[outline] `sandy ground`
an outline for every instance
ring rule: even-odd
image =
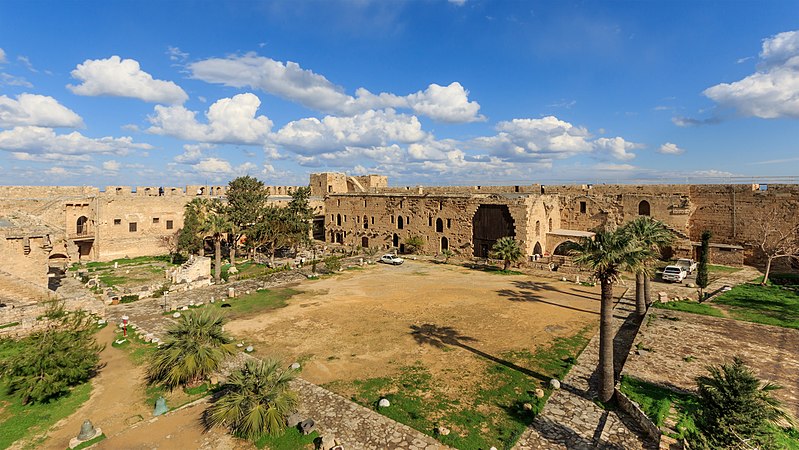
[[[420,362],[436,375],[458,366],[461,374],[469,371],[468,363],[476,358],[463,358],[460,352],[447,351],[417,342],[412,334],[414,327],[424,327],[458,335],[473,348],[496,357],[507,351],[525,349],[533,351],[540,345],[548,345],[554,337],[570,337],[587,326],[598,322],[599,289],[558,281],[535,281],[527,275],[498,275],[456,266],[408,261],[400,266],[379,265],[300,285],[301,294],[291,299],[287,307],[227,324],[226,329],[247,343],[253,343],[259,356],[275,356],[287,362],[298,360],[304,363],[302,376],[309,381],[320,384],[392,375],[401,367]]]

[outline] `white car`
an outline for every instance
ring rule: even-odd
[[[682,258],[675,261],[675,265],[683,267],[686,271],[689,274],[693,273],[697,268],[697,262],[691,259]]]
[[[397,265],[401,265],[404,261],[404,259],[392,254],[384,254],[379,260],[380,262],[388,264]]]
[[[662,278],[664,281],[681,282],[686,278],[688,274],[684,266],[678,265],[670,265],[665,268],[662,275]]]

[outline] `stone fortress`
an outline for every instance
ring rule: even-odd
[[[315,211],[314,238],[327,243],[403,251],[405,239],[418,235],[425,242],[421,252],[435,255],[447,250],[464,258],[486,257],[493,243],[502,236],[516,237],[530,261],[564,253],[567,244],[590,234],[591,229],[609,222],[620,224],[640,215],[649,215],[665,223],[678,237],[666,256],[693,256],[702,231],[712,230],[711,261],[727,265],[756,264],[760,259],[747,244],[757,237],[757,228],[751,225],[767,211],[781,211],[786,218],[799,215],[799,185],[782,184],[670,185],[561,185],[389,187],[387,177],[378,175],[350,176],[339,173],[321,173],[310,175],[311,204]],[[185,188],[109,186],[105,188],[17,186],[0,187],[0,254],[4,262],[0,268],[0,302],[47,297],[48,275],[73,263],[162,254],[168,252],[163,240],[183,227],[183,207],[195,197],[224,198],[226,186],[191,185]],[[296,186],[269,186],[271,203],[286,204]]]

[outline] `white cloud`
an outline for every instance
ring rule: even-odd
[[[620,137],[615,137],[613,138],[602,138],[596,139],[593,143],[594,147],[598,154],[602,155],[606,154],[614,159],[623,160],[630,160],[636,157],[634,154],[629,151],[643,147],[639,144],[629,142]]]
[[[215,182],[223,181],[235,176],[244,175],[257,172],[259,167],[249,161],[238,166],[233,166],[229,161],[219,158],[211,157],[205,158],[191,165],[190,169],[194,174]]]
[[[23,125],[49,127],[83,127],[83,122],[81,117],[71,110],[62,105],[52,97],[34,94],[23,93],[17,96],[16,101],[4,95],[0,96],[0,127],[10,127]]]
[[[136,143],[129,137],[113,138],[115,137],[89,138],[77,132],[57,135],[54,130],[50,128],[27,126],[21,126],[8,130],[0,131],[0,150],[38,154],[49,154],[82,155],[99,153],[106,154],[125,154],[132,150],[148,150],[153,148],[150,144]]]
[[[389,145],[394,142],[406,143],[417,142],[428,136],[421,128],[419,120],[414,116],[397,113],[390,109],[378,111],[370,111],[350,117],[327,116],[322,119],[308,118],[290,122],[272,136],[274,142],[305,155],[326,151],[332,151],[350,146],[367,147]]]
[[[6,55],[5,51],[1,48],[0,49],[0,64],[4,63],[8,60],[6,60]]]
[[[247,87],[261,90],[318,111],[340,115],[354,115],[374,109],[393,108],[405,108],[443,122],[471,122],[485,120],[479,113],[480,103],[468,100],[468,92],[456,81],[447,86],[432,84],[425,90],[404,97],[389,93],[374,94],[364,88],[357,88],[354,97],[346,94],[344,87],[333,84],[324,76],[303,68],[295,62],[281,62],[252,53],[224,58],[212,58],[187,65],[193,77],[210,83],[217,83],[238,88]]]
[[[76,95],[99,96],[103,95],[136,98],[148,102],[168,104],[181,104],[188,99],[187,94],[176,84],[170,81],[156,80],[149,73],[142,71],[138,62],[132,59],[123,59],[115,55],[107,59],[91,60],[86,60],[83,64],[79,64],[71,73],[72,77],[83,82],[78,85],[66,85]]]
[[[6,73],[0,73],[0,85],[17,86],[32,88],[34,86],[23,77],[16,76]]]
[[[447,0],[450,1],[448,2],[457,6],[463,6],[466,2],[468,0]]]
[[[155,106],[155,115],[147,117],[152,126],[147,129],[148,133],[171,136],[181,139],[210,143],[224,143],[254,145],[263,143],[272,127],[272,121],[265,116],[255,116],[261,103],[259,98],[251,93],[237,94],[231,98],[223,98],[211,105],[206,113],[207,124],[199,123],[196,118],[196,112],[189,110],[182,106]]]
[[[703,94],[722,106],[733,108],[743,115],[768,119],[786,117],[799,118],[799,31],[787,31],[764,40],[760,54],[761,63],[755,73],[735,82],[718,84],[705,90]]]
[[[658,150],[659,153],[671,155],[678,155],[684,153],[685,150],[679,147],[673,143],[667,142],[662,144]]]
[[[38,70],[34,68],[33,64],[31,63],[29,58],[26,56],[21,56],[21,55],[17,57],[17,61],[18,61],[28,70],[33,73],[38,73]]]
[[[182,51],[177,47],[169,46],[166,53],[169,57],[171,61],[182,62],[186,61],[190,55],[187,53]]]
[[[121,166],[121,165],[118,161],[112,160],[107,160],[109,161],[104,161],[102,164],[102,169],[106,171],[112,172],[116,172],[120,170]]]
[[[631,171],[639,169],[636,166],[628,164],[597,163],[592,167],[596,170],[604,171],[623,172]]]
[[[82,162],[89,161],[93,158],[89,155],[59,154],[60,153],[44,153],[36,154],[21,152],[11,152],[11,155],[14,159],[24,161],[47,162],[59,161],[66,162]]]
[[[187,144],[183,145],[184,151],[182,154],[175,157],[173,161],[180,163],[194,163],[199,161],[204,155],[204,151],[216,147],[212,144],[199,143],[201,144]]]
[[[58,176],[65,176],[71,174],[65,168],[61,167],[53,167],[46,170],[45,174],[49,175]]]

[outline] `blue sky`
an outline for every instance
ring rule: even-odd
[[[0,1],[0,185],[181,185],[195,183],[222,183],[246,173],[272,184],[306,184],[309,172],[385,173],[393,184],[511,184],[573,182],[712,182],[798,175],[799,155],[799,2],[697,1],[584,2],[580,1],[330,1],[228,2],[70,2]]]

